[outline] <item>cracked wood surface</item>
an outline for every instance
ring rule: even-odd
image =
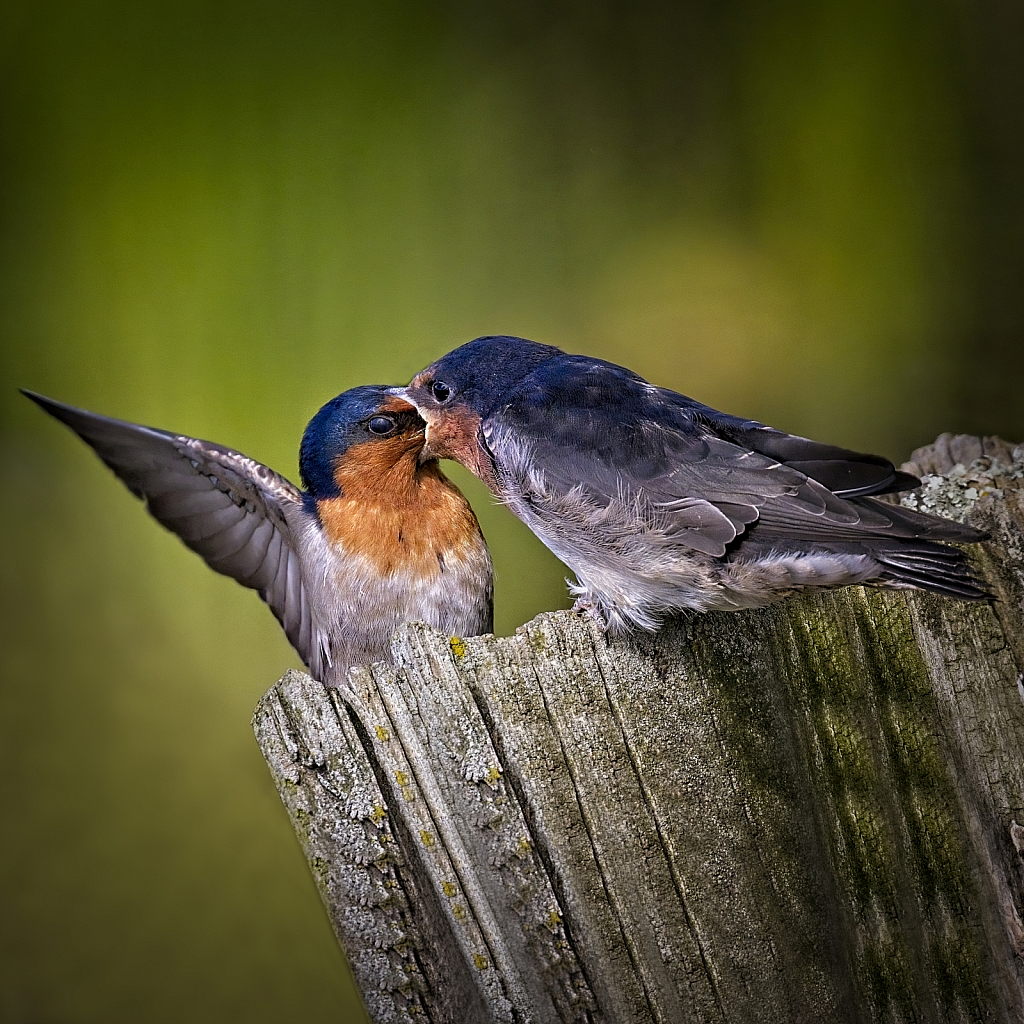
[[[913,500],[936,511],[964,515],[993,534],[974,556],[998,600],[973,606],[926,595],[849,588],[738,614],[713,613],[672,622],[658,634],[608,642],[587,620],[563,612],[541,615],[510,638],[451,639],[415,623],[394,638],[398,665],[352,669],[347,691],[328,689],[291,671],[263,698],[253,719],[256,732],[373,1021],[499,1022],[1024,1021],[1024,696],[1024,453],[995,440],[945,437],[913,456],[917,471],[931,474]]]

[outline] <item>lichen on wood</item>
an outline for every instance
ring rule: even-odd
[[[913,456],[933,509],[965,515],[993,535],[974,555],[997,600],[972,606],[924,594],[852,588],[794,599],[760,610],[679,618],[656,634],[609,641],[586,619],[564,612],[541,615],[509,638],[450,638],[413,623],[394,638],[397,665],[352,669],[346,690],[329,690],[291,671],[264,697],[253,718],[257,734],[373,1021],[499,1022],[1018,1021],[1024,1017],[1024,827],[1024,496],[1024,452],[984,440],[947,438]]]

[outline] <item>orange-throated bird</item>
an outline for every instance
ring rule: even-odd
[[[150,513],[216,570],[259,592],[314,678],[335,686],[349,666],[391,659],[389,640],[400,623],[419,619],[454,636],[478,635],[492,630],[492,562],[475,516],[464,496],[441,472],[435,460],[422,458],[425,425],[412,406],[381,385],[350,389],[324,405],[308,425],[299,450],[303,491],[269,468],[225,446],[84,411],[25,390],[27,396],[78,434],[147,506]]]

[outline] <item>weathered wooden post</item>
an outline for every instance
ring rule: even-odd
[[[918,471],[948,475],[927,480],[918,500],[948,515],[963,512],[993,535],[977,559],[998,600],[974,606],[924,595],[848,589],[741,614],[709,614],[676,622],[655,636],[608,643],[587,621],[566,612],[542,615],[509,638],[454,639],[413,624],[394,640],[398,666],[352,670],[349,692],[333,691],[291,671],[263,697],[254,727],[374,1022],[645,1022],[1024,1021],[1024,448],[947,436],[915,455]]]

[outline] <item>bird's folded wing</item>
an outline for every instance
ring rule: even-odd
[[[216,570],[257,591],[281,623],[288,638],[306,664],[310,664],[313,630],[309,601],[303,585],[294,534],[286,511],[299,511],[303,494],[283,476],[238,452],[213,443],[94,414],[26,391],[26,395],[84,439],[135,495],[145,500],[150,513]]]
[[[672,542],[717,557],[757,516],[766,498],[787,495],[799,496],[806,478],[757,453],[749,452],[719,438],[680,409],[663,403],[660,392],[625,369],[595,360],[564,357],[543,365],[522,383],[509,400],[482,421],[483,435],[499,469],[530,466],[529,474],[515,468],[505,487],[523,492],[523,496],[540,514],[546,505],[556,510],[559,498],[573,497],[599,510],[620,507],[627,515],[633,510],[635,530],[657,529],[671,534]],[[621,513],[615,515],[616,529],[632,529]]]
[[[519,463],[532,465],[532,487],[553,494],[582,494],[599,507],[616,501],[637,508],[636,529],[657,529],[671,535],[673,542],[721,558],[730,544],[755,521],[759,531],[794,537],[850,540],[867,535],[919,536],[926,517],[911,522],[907,513],[865,498],[850,499],[832,492],[819,478],[847,484],[846,494],[881,493],[902,482],[886,460],[837,449],[719,414],[677,394],[653,387],[623,368],[598,361],[567,357],[541,365],[482,425],[484,438],[500,467],[504,452],[516,450]],[[735,425],[743,425],[762,450],[740,443],[746,435]],[[789,454],[803,456],[789,465],[778,457]]]
[[[918,478],[898,470],[884,457],[854,451],[783,432],[758,422],[728,415],[672,392],[660,389],[667,401],[675,403],[688,410],[698,420],[707,424],[717,435],[741,447],[767,456],[798,471],[815,480],[840,497],[848,498],[904,491],[920,485]]]

